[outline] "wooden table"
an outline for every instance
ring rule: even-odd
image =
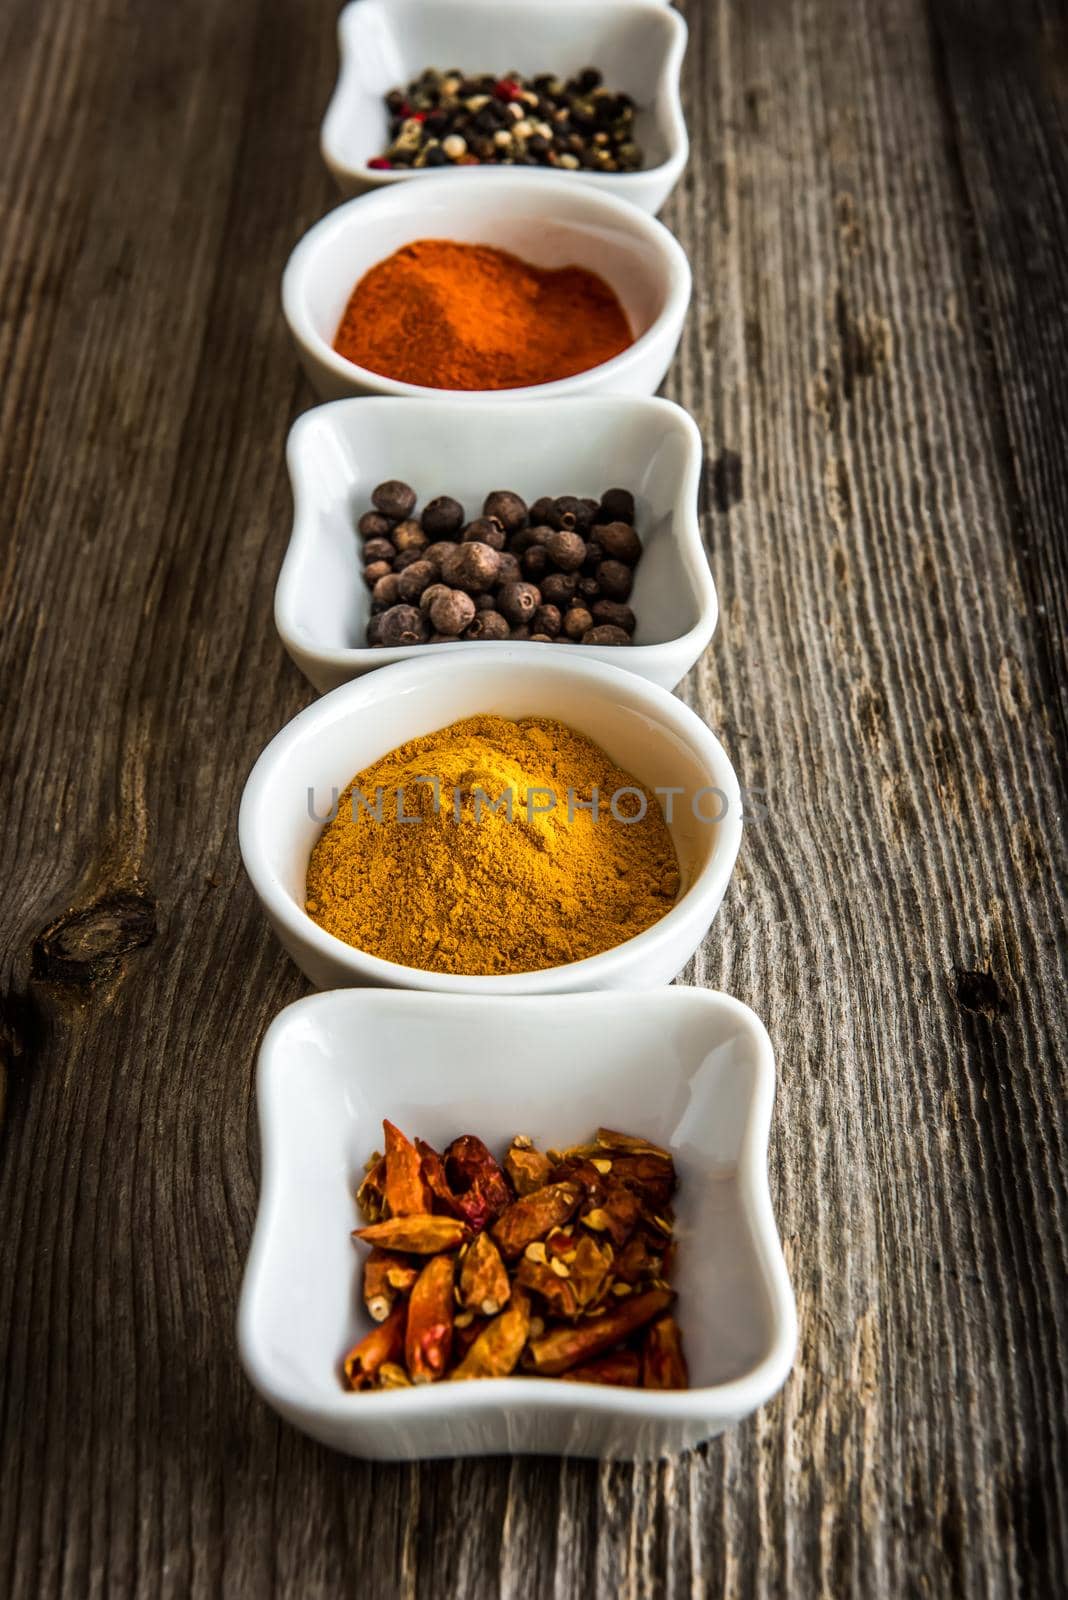
[[[731,990],[767,1019],[782,1071],[771,1153],[774,1196],[800,1305],[801,1351],[783,1395],[748,1425],[684,1460],[631,1467],[521,1459],[374,1467],[327,1453],[279,1422],[248,1388],[234,1356],[233,1313],[257,1195],[254,1052],[267,1021],[305,986],[268,932],[238,862],[234,817],[246,770],[271,735],[312,697],[275,638],[270,605],[291,511],[282,448],[288,422],[309,403],[278,309],[279,271],[295,239],[337,199],[315,144],[335,68],[334,5],[325,0],[8,1],[0,13],[2,172],[0,463],[5,782],[0,1040],[8,1081],[0,1177],[0,1593],[13,1596],[519,1596],[1041,1596],[1066,1573],[1064,788],[1068,361],[1068,35],[1063,8],[1022,0],[690,0],[685,92],[695,157],[665,217],[691,255],[697,292],[666,392],[693,410],[708,445],[705,535],[723,606],[719,635],[681,693],[721,734],[747,785],[767,790],[768,819],[750,828],[724,910],[684,980]]]

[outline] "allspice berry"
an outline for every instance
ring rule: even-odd
[[[503,526],[496,518],[483,517],[474,520],[463,529],[462,538],[464,542],[481,542],[498,551],[503,550],[506,542],[506,535]]]
[[[423,551],[414,548],[399,552],[394,562],[394,571],[399,573],[412,564],[423,560]]]
[[[592,628],[583,635],[581,642],[585,645],[610,645],[615,646],[630,644],[630,637],[623,629],[609,625],[600,625]]]
[[[634,612],[628,605],[605,599],[594,602],[591,609],[595,624],[604,624],[619,627],[629,634],[634,632],[636,625],[636,617]]]
[[[415,491],[408,485],[398,480],[387,480],[376,487],[373,491],[371,497],[374,507],[385,516],[399,521],[409,517],[414,509],[417,499]]]
[[[560,496],[553,501],[551,514],[549,520],[554,529],[566,529],[571,530],[588,526],[590,519],[588,511],[581,500],[574,496]]]
[[[543,496],[535,500],[529,508],[528,516],[530,524],[534,526],[541,524],[549,524],[554,502],[552,496]]]
[[[488,590],[480,594],[474,596],[476,611],[496,610],[496,599],[494,594]]]
[[[378,642],[391,647],[425,642],[430,630],[425,617],[416,607],[400,603],[383,613],[380,621]]]
[[[574,574],[552,573],[546,576],[540,585],[543,602],[557,606],[561,610],[565,609],[576,594],[578,579]]]
[[[417,560],[405,569],[399,576],[399,590],[402,601],[412,604],[417,602],[426,588],[437,581],[438,571],[434,564],[423,560]]]
[[[372,591],[372,600],[378,605],[388,607],[396,605],[400,599],[400,576],[394,572],[382,577],[376,582]]]
[[[369,563],[363,570],[364,580],[368,587],[373,589],[378,580],[392,572],[392,563],[387,560],[379,560]]]
[[[439,570],[441,563],[446,556],[454,552],[456,548],[455,542],[446,540],[440,540],[427,545],[422,554],[423,559],[432,561]]]
[[[423,529],[433,539],[442,539],[457,534],[464,524],[464,508],[459,502],[448,496],[439,496],[429,502],[424,509],[421,518]]]
[[[501,587],[498,593],[498,606],[502,615],[515,626],[526,625],[541,602],[541,595],[539,589],[531,583],[521,581],[507,584]]]
[[[510,636],[509,624],[505,617],[495,610],[479,611],[463,634],[464,639],[503,640]]]
[[[392,562],[396,554],[396,548],[389,539],[382,537],[375,537],[367,540],[363,548],[362,554],[364,562],[368,564],[380,561]]]
[[[371,616],[368,623],[367,630],[367,642],[370,647],[380,643],[380,638],[383,613],[378,613]]]
[[[601,497],[600,508],[594,519],[597,523],[620,521],[634,525],[635,517],[635,504],[633,494],[626,489],[613,488],[606,491]]]
[[[453,587],[464,589],[473,594],[482,592],[491,587],[497,579],[500,561],[499,553],[491,547],[481,542],[469,542],[457,545],[454,551],[442,560],[440,570],[442,580]]]
[[[544,635],[554,638],[560,633],[562,622],[561,611],[554,605],[543,603],[536,608],[531,618],[531,627],[534,635]]]
[[[434,582],[424,589],[419,600],[420,608],[424,613],[428,613],[433,602],[439,597],[449,595],[454,592],[449,586],[440,582]]]
[[[596,578],[604,596],[613,600],[624,601],[628,599],[633,585],[633,575],[631,569],[619,561],[607,560],[601,563],[597,570]]]
[[[508,536],[507,549],[516,556],[520,558],[532,545],[544,543],[545,539],[552,530],[547,524],[533,523]]]
[[[470,595],[460,590],[450,590],[437,596],[429,608],[430,622],[438,633],[456,637],[475,620],[476,612],[475,602]]]
[[[553,563],[563,572],[577,571],[582,565],[586,557],[587,549],[586,543],[580,534],[570,530],[563,529],[551,531],[545,541],[544,547]]]
[[[544,545],[533,545],[522,555],[520,563],[524,577],[537,584],[547,573],[550,566],[550,559],[547,549]]]
[[[497,580],[498,585],[521,580],[522,572],[519,559],[508,551],[500,552]]]
[[[592,614],[587,610],[579,605],[568,610],[564,615],[562,621],[562,631],[567,638],[578,641],[583,639],[584,635],[594,626]]]
[[[413,549],[422,552],[429,543],[428,537],[417,520],[404,520],[393,529],[392,541],[397,551],[402,552]]]
[[[623,563],[629,567],[635,566],[642,554],[642,546],[640,538],[632,526],[622,521],[615,521],[598,526],[596,533],[597,541],[607,558]]]
[[[392,527],[392,522],[378,511],[368,511],[361,516],[357,525],[359,534],[365,538],[388,537]]]
[[[483,517],[492,517],[499,521],[506,533],[513,533],[523,526],[527,519],[527,507],[524,501],[515,493],[508,491],[494,491],[487,496],[483,505]]]

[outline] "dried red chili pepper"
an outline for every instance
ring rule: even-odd
[[[420,1156],[415,1147],[395,1125],[385,1119],[383,1126],[386,1149],[385,1200],[392,1217],[399,1217],[429,1213],[432,1207],[433,1194],[423,1174]]]
[[[410,1291],[420,1270],[403,1256],[374,1247],[364,1263],[363,1276],[363,1301],[370,1315],[377,1323],[385,1320],[399,1296]]]
[[[522,1290],[517,1288],[508,1307],[487,1325],[472,1344],[461,1363],[449,1376],[453,1380],[507,1376],[513,1371],[526,1344],[530,1325],[529,1302]]]
[[[458,1214],[475,1230],[483,1228],[499,1216],[514,1199],[513,1191],[502,1169],[482,1140],[472,1135],[464,1135],[452,1142],[445,1152],[444,1160],[446,1176]]]
[[[342,1364],[350,1389],[361,1390],[371,1386],[378,1371],[384,1363],[395,1361],[404,1349],[407,1303],[402,1303],[379,1325],[374,1328],[348,1352]]]
[[[547,1155],[533,1148],[532,1141],[526,1136],[517,1135],[506,1153],[503,1166],[517,1194],[522,1197],[545,1185],[549,1179],[551,1164]]]
[[[554,1329],[527,1345],[527,1364],[537,1375],[555,1376],[586,1360],[605,1352],[662,1312],[672,1303],[674,1296],[670,1290],[651,1290],[621,1302],[618,1308],[574,1326]]]
[[[682,1348],[681,1333],[673,1317],[666,1316],[653,1323],[646,1333],[642,1348],[642,1380],[645,1387],[657,1389],[683,1389],[688,1387],[688,1372]]]
[[[454,1306],[453,1294],[455,1263],[451,1256],[437,1255],[427,1263],[412,1289],[408,1304],[408,1314],[404,1345],[407,1369],[412,1381],[417,1384],[434,1381],[444,1376],[448,1364],[452,1341]]]
[[[584,1382],[617,1386],[638,1386],[641,1381],[641,1362],[636,1352],[627,1350],[609,1354],[560,1374],[561,1381]]]
[[[354,1231],[354,1236],[370,1244],[380,1245],[387,1249],[423,1255],[456,1249],[464,1240],[468,1231],[463,1223],[453,1218],[426,1214],[389,1219]]]
[[[577,1208],[582,1192],[576,1184],[560,1183],[548,1185],[512,1203],[498,1218],[491,1231],[506,1259],[513,1259],[522,1253],[528,1244],[543,1237],[550,1229],[567,1221]]]
[[[461,1263],[458,1291],[461,1305],[483,1315],[490,1316],[497,1314],[506,1303],[511,1291],[510,1281],[498,1248],[488,1233],[483,1232],[478,1234],[469,1247]]]

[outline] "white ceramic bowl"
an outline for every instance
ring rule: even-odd
[[[543,493],[598,496],[610,487],[628,487],[635,493],[638,523],[645,545],[631,602],[639,619],[634,645],[614,647],[561,646],[640,674],[673,689],[703,652],[715,629],[719,605],[700,536],[696,507],[703,454],[699,432],[686,411],[661,399],[592,397],[515,405],[493,400],[459,411],[443,400],[358,399],[313,408],[296,421],[289,436],[287,456],[294,497],[294,527],[274,597],[276,626],[291,657],[320,692],[398,659],[500,650],[499,643],[475,642],[376,649],[365,646],[370,597],[362,573],[356,523],[377,483],[395,477],[416,486],[422,504],[439,493],[453,495],[476,517],[489,490],[507,486],[531,502]],[[513,647],[537,657],[547,646],[520,642]]]
[[[748,1006],[722,994],[679,987],[625,998],[591,995],[513,1001],[349,990],[315,996],[293,1003],[271,1024],[260,1051],[257,1091],[262,1147],[260,1204],[240,1302],[238,1340],[245,1371],[264,1398],[295,1426],[341,1451],[381,1460],[528,1452],[609,1457],[650,1457],[687,1449],[753,1412],[783,1385],[796,1345],[796,1314],[768,1192],[766,1152],[774,1088],[774,1058],[766,1030]],[[498,1152],[520,1131],[544,1147],[579,1142],[605,1122],[670,1147],[678,1169],[676,1307],[693,1386],[685,1391],[645,1391],[519,1377],[356,1394],[341,1390],[340,1358],[370,1327],[357,1294],[360,1253],[349,1237],[360,1221],[353,1198],[367,1157],[380,1146],[383,1117],[440,1147],[462,1132],[476,1133]]]
[[[591,184],[628,199],[651,213],[660,210],[685,167],[689,147],[679,94],[679,76],[686,43],[686,26],[680,15],[656,0],[570,0],[564,5],[535,0],[503,7],[499,0],[361,0],[344,8],[339,19],[340,76],[320,132],[323,156],[346,195],[421,177],[437,178],[435,169],[371,169],[366,162],[384,153],[389,141],[385,94],[416,79],[427,67],[457,68],[470,74],[520,72],[529,78],[548,71],[567,79],[591,64],[601,69],[608,88],[630,94],[639,108],[635,132],[649,165],[634,174],[559,173],[567,181]],[[511,167],[504,170],[520,181],[541,175],[542,168]],[[481,169],[457,168],[468,179]]]
[[[616,667],[547,649],[538,659],[501,644],[491,660],[477,651],[457,651],[452,659],[413,659],[364,676],[331,692],[301,712],[268,744],[247,781],[240,810],[239,835],[245,867],[277,936],[297,964],[319,988],[371,985],[483,994],[545,994],[597,989],[646,989],[672,981],[694,952],[719,908],[740,846],[743,806],[736,774],[721,745],[692,711],[666,691]],[[617,947],[587,959],[539,971],[508,976],[458,976],[397,965],[358,950],[320,928],[304,910],[307,862],[333,798],[361,770],[401,744],[476,714],[556,718],[589,737],[648,788],[675,786],[684,795],[671,798],[670,828],[682,871],[680,898],[657,924]]]
[[[396,184],[341,205],[312,227],[292,252],[282,279],[283,310],[309,380],[324,400],[362,393],[425,397],[446,392],[453,406],[486,397],[486,391],[440,391],[395,380],[349,362],[333,350],[332,341],[353,288],[371,267],[416,239],[441,238],[502,248],[546,270],[575,264],[596,272],[617,292],[636,341],[617,356],[589,370],[551,383],[490,393],[496,398],[552,398],[588,393],[652,394],[661,382],[678,344],[691,293],[691,275],[685,253],[665,227],[630,202],[554,175],[517,183],[511,169],[448,173],[416,183]]]

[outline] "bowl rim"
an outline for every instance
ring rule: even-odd
[[[661,107],[665,115],[667,153],[663,161],[635,172],[592,174],[551,169],[553,174],[569,182],[619,185],[621,192],[637,190],[650,180],[674,184],[684,169],[689,155],[689,139],[680,93],[681,70],[688,39],[687,20],[666,0],[619,0],[607,7],[603,0],[568,0],[567,16],[577,9],[602,14],[606,22],[655,13],[664,18],[665,45],[651,107]],[[339,62],[337,79],[320,126],[320,154],[338,183],[355,181],[377,189],[424,176],[435,178],[439,175],[415,169],[375,169],[365,162],[351,163],[338,153],[335,130],[343,121],[355,91],[355,56],[359,30],[367,14],[363,0],[349,0],[339,13],[337,25]],[[520,27],[523,10],[545,12],[545,0],[518,0],[511,8]],[[473,11],[499,14],[499,0],[458,0]],[[542,169],[508,168],[508,172],[524,181]],[[422,5],[432,11],[436,0],[405,0],[409,6]],[[481,169],[460,167],[456,171],[469,178]]]
[[[798,1337],[797,1306],[772,1205],[767,1160],[776,1081],[775,1053],[764,1023],[747,1004],[720,991],[677,985],[629,995],[578,993],[540,998],[545,1006],[603,1011],[617,1020],[623,1007],[656,1003],[729,1013],[756,1044],[756,1070],[736,1168],[738,1184],[751,1229],[754,1251],[768,1300],[771,1333],[765,1352],[747,1371],[722,1383],[676,1391],[654,1391],[511,1377],[461,1385],[431,1384],[408,1390],[348,1394],[338,1385],[336,1395],[309,1398],[298,1390],[289,1391],[261,1356],[255,1311],[274,1213],[280,1203],[283,1131],[271,1109],[288,1028],[319,1010],[350,1007],[355,1011],[382,991],[328,990],[296,1000],[274,1018],[262,1040],[257,1061],[256,1096],[261,1148],[261,1176],[253,1234],[245,1264],[237,1317],[239,1357],[252,1384],[269,1401],[294,1414],[382,1426],[412,1414],[468,1414],[503,1409],[515,1414],[575,1410],[634,1419],[728,1421],[756,1410],[782,1387],[794,1362]],[[399,1003],[419,1008],[478,1009],[515,1004],[512,998],[422,993],[402,995]]]
[[[413,398],[448,398],[451,404],[467,404],[474,401],[565,397],[581,391],[595,373],[600,383],[617,380],[642,359],[676,321],[681,326],[692,294],[692,273],[685,251],[664,224],[632,202],[589,183],[572,186],[554,173],[532,171],[522,185],[515,182],[510,168],[437,173],[425,181],[447,197],[451,188],[463,200],[502,193],[511,199],[545,203],[529,206],[533,213],[551,211],[554,196],[569,207],[577,205],[637,236],[656,259],[665,287],[664,305],[648,328],[621,352],[607,361],[549,383],[494,390],[445,389],[413,384],[372,371],[339,355],[314,326],[306,301],[306,283],[315,274],[318,255],[358,220],[362,227],[373,228],[376,212],[402,208],[417,212],[420,206],[418,185],[381,186],[336,205],[307,230],[292,250],[282,274],[281,295],[283,314],[292,336],[303,350],[341,382],[383,395]]]
[[[602,987],[612,969],[646,955],[651,959],[696,912],[700,902],[725,894],[739,850],[743,828],[741,790],[737,774],[721,743],[692,709],[667,690],[635,673],[595,660],[577,660],[562,651],[544,650],[537,660],[502,643],[494,660],[519,665],[526,671],[594,682],[637,705],[636,709],[664,724],[687,745],[727,801],[727,814],[715,824],[718,833],[709,857],[690,885],[655,924],[622,943],[585,959],[518,974],[450,974],[393,963],[350,945],[319,926],[302,907],[298,907],[267,860],[260,839],[262,828],[272,826],[271,798],[277,772],[294,746],[335,721],[355,716],[368,700],[381,701],[437,672],[438,661],[410,658],[356,678],[319,697],[290,720],[265,746],[246,780],[239,807],[238,838],[245,869],[270,918],[322,959],[341,966],[357,986],[368,985],[473,995],[528,995],[544,993],[546,984],[564,973],[587,989]],[[472,653],[464,651],[461,664],[473,664]]]
[[[416,657],[501,647],[498,642],[466,641],[373,649],[369,646],[314,645],[302,637],[294,617],[301,572],[310,560],[316,522],[314,508],[319,501],[316,478],[306,459],[306,442],[317,428],[334,427],[349,407],[404,405],[403,417],[418,424],[420,416],[433,412],[465,429],[480,414],[499,416],[503,408],[522,403],[523,413],[537,424],[540,413],[549,427],[560,400],[490,401],[465,409],[463,423],[449,404],[434,391],[430,399],[400,401],[395,396],[354,396],[323,403],[302,413],[291,426],[285,447],[294,506],[292,528],[275,587],[274,614],[276,629],[289,652],[329,669],[374,669]],[[665,641],[612,647],[612,664],[623,665],[636,658],[649,665],[690,649],[698,655],[711,640],[719,618],[718,595],[701,536],[698,500],[704,457],[703,441],[695,420],[678,404],[660,397],[597,394],[567,399],[562,403],[584,413],[643,412],[651,419],[662,418],[685,440],[685,458],[672,510],[675,535],[697,606],[697,619],[689,629]],[[513,648],[532,655],[551,649],[574,649],[515,640]]]

